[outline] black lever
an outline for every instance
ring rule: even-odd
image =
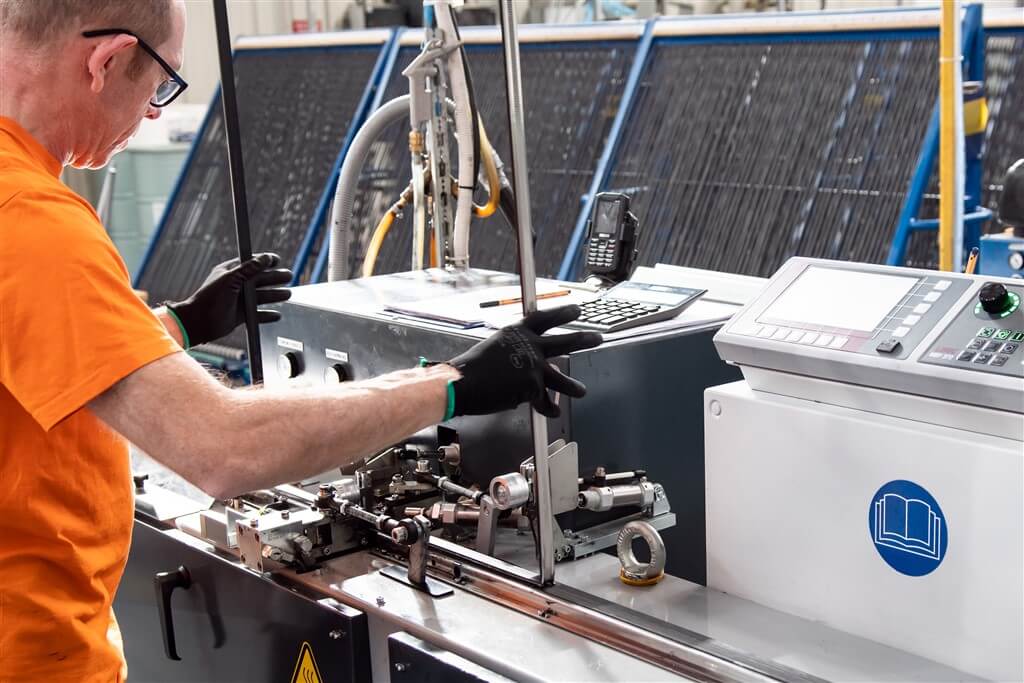
[[[192,583],[189,571],[183,566],[179,566],[177,570],[169,572],[161,572],[154,575],[154,584],[160,616],[160,620],[165,652],[168,658],[177,661],[181,661],[177,653],[171,607],[171,599],[173,591],[177,588],[188,589]]]

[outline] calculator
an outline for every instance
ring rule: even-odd
[[[580,304],[581,316],[566,326],[605,332],[613,332],[673,318],[704,294],[708,290],[641,282],[625,281],[606,291],[599,298]]]

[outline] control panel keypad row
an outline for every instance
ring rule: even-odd
[[[794,343],[839,349],[843,348],[848,343],[849,338],[845,336],[770,325],[755,325],[748,333],[749,335]]]
[[[998,367],[1004,366],[1017,351],[1024,340],[1024,331],[1018,330],[989,327],[983,327],[976,334],[975,338],[968,342],[965,349],[958,354],[956,360],[961,362]]]

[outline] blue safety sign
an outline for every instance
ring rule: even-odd
[[[868,513],[870,537],[881,558],[896,571],[909,576],[924,576],[935,570],[942,562],[948,546],[948,528],[943,513],[937,502],[926,489],[913,482],[905,480],[894,480],[883,485],[872,498]]]

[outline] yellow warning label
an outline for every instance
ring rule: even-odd
[[[303,642],[292,678],[290,683],[324,683],[314,658],[311,647],[307,642]]]

